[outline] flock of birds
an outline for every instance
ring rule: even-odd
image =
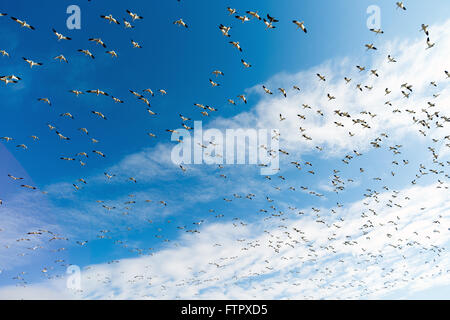
[[[300,227],[287,230],[288,216],[271,196],[263,195],[268,207],[260,208],[259,213],[264,215],[264,221],[275,221],[284,232],[278,233],[265,230],[269,241],[265,244],[257,240],[238,239],[237,255],[208,263],[220,270],[228,266],[223,262],[237,263],[238,256],[258,247],[266,246],[283,259],[294,259],[282,255],[286,248],[306,248],[307,254],[301,257],[302,263],[314,263],[322,253],[338,255],[335,242],[346,219],[337,216],[342,205],[338,202],[337,207],[326,213],[313,206],[310,213],[300,211],[293,204],[288,207],[289,213],[312,218],[316,223],[327,227],[328,246],[319,246],[307,238],[307,231]],[[395,236],[401,217],[376,225],[372,220],[384,214],[370,207],[375,203],[380,203],[381,191],[392,193],[385,205],[391,208],[401,208],[410,199],[384,185],[382,191],[366,189],[364,205],[368,208],[361,213],[361,233],[370,240],[370,230],[390,226],[394,227],[387,235],[387,241]],[[450,118],[441,112],[434,110],[437,104],[430,102],[419,110],[412,108],[403,110],[393,109],[393,114],[405,112],[411,115],[412,124],[418,127],[418,132],[424,136],[433,128],[447,128]],[[431,253],[434,263],[439,267],[436,275],[450,271],[442,269],[440,256],[447,248],[423,243],[421,230],[416,230],[406,239],[388,243],[405,259],[406,249],[415,248],[428,257]],[[430,174],[437,175],[438,188],[449,189],[443,178],[450,178],[444,170],[450,163],[441,161],[436,147],[429,146],[432,162],[429,167],[421,164],[410,184],[416,184],[418,179]],[[228,14],[244,24],[252,20],[263,22],[266,29],[276,29],[279,20],[269,14],[261,15],[256,11],[238,12],[235,8],[227,7]],[[370,131],[371,127],[370,120],[378,115],[364,110],[359,117],[339,109],[334,111],[335,126],[345,128],[344,119],[350,119],[354,124]],[[50,242],[71,241],[68,237],[49,230],[40,229],[26,232],[17,242],[33,242],[37,236]],[[150,101],[157,94],[162,96],[169,94],[163,89],[154,90],[148,88],[141,90],[128,90],[131,96],[144,103],[147,111],[151,116],[158,115],[152,109]],[[145,19],[139,14],[126,10],[128,17],[121,20],[110,14],[99,16],[108,23],[122,25],[129,30],[135,28],[134,22]],[[97,149],[59,157],[61,161],[77,162],[83,167],[87,165],[87,160],[91,154],[105,159],[106,154]],[[383,252],[372,252],[360,247],[359,255],[352,258],[366,265],[377,264],[383,259]],[[108,212],[122,211],[127,216],[137,202],[135,194],[130,194],[122,209],[100,200],[96,203]],[[344,191],[346,183],[354,182],[353,178],[344,178],[338,169],[333,169],[330,182],[334,192],[338,194]],[[126,102],[102,89],[81,90],[69,89],[74,98],[87,94],[109,97],[117,104]],[[146,249],[134,247],[119,239],[115,238],[114,243],[140,255],[154,255],[153,247]],[[316,173],[312,161],[290,159],[291,165],[312,175]],[[208,222],[204,218],[189,225],[178,225],[177,229],[188,233],[197,234],[201,232],[200,226]],[[253,200],[262,196],[256,192],[242,195],[236,193],[223,199],[226,203],[241,199]],[[118,51],[109,49],[100,37],[87,39],[104,49],[113,59],[119,56]],[[300,138],[313,142],[313,138],[301,124],[308,114],[298,114]],[[22,188],[36,191],[40,188],[25,183],[23,177],[17,177],[11,173],[7,176]],[[384,283],[384,288],[393,288],[401,282],[413,280],[405,272],[400,279],[391,278]],[[0,79],[6,86],[16,84],[23,80],[18,75],[0,75]],[[431,41],[429,26],[422,23],[420,30],[426,37],[426,49],[432,49],[436,44]],[[374,149],[382,148],[389,137],[386,132],[369,143]],[[63,142],[72,140],[57,127],[48,123],[49,131],[57,135]],[[204,104],[194,103],[204,117],[219,109]],[[399,91],[408,100],[413,92],[413,84],[402,83]],[[441,217],[433,218],[434,233],[448,232],[448,228],[441,225]],[[241,277],[253,277],[272,273],[275,269],[267,259],[264,271]],[[63,277],[56,273],[49,275],[57,266],[43,266],[40,271],[48,278]],[[381,71],[356,65],[358,72],[369,72],[372,77],[382,77]],[[331,276],[333,272],[328,270],[317,270],[322,278],[316,282],[318,287],[323,287],[327,276]],[[32,31],[36,28],[21,18],[9,17],[23,28]],[[81,192],[88,181],[84,177],[73,183],[74,192]],[[354,158],[364,156],[355,149],[352,154],[347,155],[341,161],[348,166]],[[28,57],[22,57],[32,69],[44,67],[44,62],[37,62]],[[109,229],[98,230],[97,239],[114,239]],[[438,88],[439,82],[450,79],[449,71],[442,70],[442,79],[431,82],[430,86]],[[95,144],[99,144],[87,128],[81,126],[78,130]],[[223,36],[230,39],[232,27],[220,24],[219,29]],[[281,156],[289,157],[289,150],[272,150],[262,145],[270,156],[280,152]],[[306,186],[300,186],[301,190],[321,199],[325,195],[317,192]],[[192,118],[179,113],[184,129],[193,129],[189,122]],[[291,22],[306,35],[308,30],[304,22],[296,19]],[[56,41],[73,41],[68,37],[52,28]],[[264,176],[268,184],[277,179],[288,184],[286,176]],[[20,285],[26,286],[25,271],[12,278]],[[325,85],[328,80],[326,74],[316,73],[318,85]],[[244,219],[233,218],[233,226],[237,228],[248,226]],[[108,120],[108,116],[97,110],[92,110],[91,115],[101,120]],[[444,141],[450,148],[450,134],[433,140],[434,144]],[[175,26],[188,29],[189,25],[181,18],[172,22]],[[394,145],[387,148],[395,155],[401,154],[402,145]],[[146,203],[157,202],[163,207],[170,206],[170,200],[145,200]],[[79,53],[95,60],[95,55],[88,49],[78,49]],[[53,106],[51,97],[35,97],[37,101]],[[374,87],[357,83],[355,89],[370,92]],[[229,44],[242,53],[243,49],[238,40],[230,40]],[[76,246],[87,247],[91,239],[73,241]],[[70,264],[58,256],[54,264],[66,267]],[[73,120],[77,118],[70,112],[63,112],[58,116]],[[3,143],[14,143],[16,139],[10,136],[1,136]],[[359,246],[358,242],[350,238],[343,243],[347,246]],[[378,51],[377,47],[371,42],[365,45],[367,51]],[[273,186],[278,192],[284,188],[296,192],[296,187],[292,185],[288,187]],[[392,161],[393,168],[402,164],[406,166],[409,160]],[[148,281],[143,275],[134,275],[133,282]],[[116,173],[104,172],[106,181],[116,178]],[[263,92],[272,96],[275,90],[262,85]],[[131,39],[131,47],[138,49],[143,48],[139,42]],[[286,98],[290,91],[281,87],[276,90]],[[70,63],[61,53],[53,58],[62,62]],[[210,77],[209,82],[213,88],[222,84]],[[223,218],[224,214],[209,209],[215,218]],[[388,278],[396,273],[392,270],[385,270],[383,277]],[[386,63],[397,63],[397,59],[388,54]],[[216,79],[225,75],[221,70],[213,70]],[[299,95],[302,91],[299,85],[293,83],[292,88]],[[27,144],[18,142],[15,148],[27,150]],[[243,93],[236,97],[247,105],[247,98]],[[303,103],[304,112],[312,112],[312,106]],[[241,58],[243,68],[252,68],[250,63]],[[404,2],[396,2],[397,8],[406,11]],[[131,176],[127,179],[136,185],[140,178]],[[347,286],[364,286],[363,282],[354,281]],[[361,297],[373,291],[365,285]],[[187,279],[179,286],[191,284],[198,280]],[[156,238],[166,242],[172,241],[157,233]],[[44,247],[40,244],[27,248],[33,251]],[[353,82],[349,76],[342,80],[349,86]],[[380,29],[370,29],[376,35],[385,33]],[[235,98],[226,98],[229,104],[236,105]],[[333,94],[327,93],[328,101],[337,99]],[[65,251],[66,246],[52,250],[57,253]],[[10,54],[4,50],[0,50],[2,56],[9,58]],[[389,96],[393,89],[385,88],[385,95]],[[29,135],[34,142],[41,139],[35,135]],[[279,122],[285,121],[286,117],[279,113]],[[156,133],[148,132],[148,137],[157,138]],[[182,172],[188,172],[188,167],[180,165]],[[0,13],[0,19],[8,18],[6,13]],[[319,109],[315,113],[324,117],[324,112]],[[7,200],[0,200],[0,206],[6,205]],[[391,101],[385,101],[385,106],[393,106]],[[315,146],[318,152],[323,150],[323,146]],[[229,179],[228,175],[220,174],[220,178]],[[347,134],[352,138],[355,134],[350,130]],[[216,242],[213,246],[218,248],[223,245]],[[279,133],[271,139],[281,139]],[[177,132],[173,129],[165,130],[169,133]],[[205,151],[210,146],[201,144]],[[373,179],[381,182],[380,176]],[[333,283],[329,283],[328,288],[333,288]],[[118,259],[108,263],[119,263]],[[365,168],[358,168],[361,174]],[[218,165],[219,171],[225,167]],[[392,168],[391,176],[396,174]],[[432,98],[439,97],[437,92]],[[209,145],[214,146],[214,142],[210,141]],[[434,236],[426,234],[428,239]]]

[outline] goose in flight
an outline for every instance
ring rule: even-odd
[[[34,66],[42,66],[42,63],[35,62],[31,60],[24,57],[22,59],[27,62],[30,66],[31,69]]]
[[[9,53],[4,50],[0,50],[0,54],[2,54],[2,56],[6,56],[9,57]]]
[[[394,62],[392,63],[398,62],[390,55],[388,55],[388,62]]]
[[[283,88],[278,88],[279,91],[283,94],[285,98],[287,97],[287,93],[285,89]]]
[[[52,29],[53,33],[55,34],[58,40],[58,41],[63,40],[71,40],[71,38],[63,35],[64,34],[58,33],[53,27]]]
[[[143,47],[133,40],[131,40],[131,42],[134,48],[141,48]]]
[[[120,100],[120,99],[113,96],[111,96],[115,103],[124,103],[124,101]]]
[[[209,81],[212,86],[213,87],[220,86],[220,84],[211,80],[210,78]]]
[[[356,67],[360,70],[358,71],[361,72],[365,70],[365,67],[357,65]]]
[[[114,50],[109,50],[111,51],[107,51],[105,52],[111,55],[111,57],[115,58],[113,57],[116,57],[117,59],[118,55]]]
[[[323,77],[322,75],[318,73],[316,74],[319,79],[319,81],[324,81],[325,83],[326,79],[324,75]]]
[[[426,42],[427,46],[426,50],[427,49],[429,49],[434,47],[435,45],[435,43],[432,43],[430,40],[430,38],[427,38]]]
[[[236,13],[236,9],[232,9],[234,8],[227,7],[227,11],[229,12],[229,15],[234,15]]]
[[[118,25],[120,24],[110,13],[108,16],[102,15],[100,17],[109,21],[110,24],[112,22]]]
[[[85,92],[90,93],[94,93],[98,96],[101,95],[108,96],[108,93],[105,92],[99,89],[95,89],[97,90],[88,90]]]
[[[265,19],[263,19],[264,24],[266,25],[266,29],[273,29],[277,27],[273,25],[272,22],[270,22]]]
[[[348,85],[348,83],[352,80],[350,78],[344,77],[344,79]]]
[[[365,46],[367,49],[365,50],[377,50],[377,48],[372,44],[365,44]]]
[[[265,92],[265,93],[269,94],[273,94],[270,90],[263,85],[262,87]]]
[[[81,91],[77,90],[69,90],[69,92],[74,93],[78,98],[78,95],[83,94],[85,94]]]
[[[292,21],[297,27],[298,30],[299,28],[303,30],[305,34],[306,32],[307,34],[307,30],[304,25],[304,23],[302,20],[301,22],[297,20],[294,20]]]
[[[60,157],[61,160],[68,161],[75,161],[76,159],[75,158],[65,157]]]
[[[1,81],[5,82],[6,86],[8,83],[16,83],[19,81],[9,79],[9,78],[5,76],[1,76],[3,77],[0,77],[0,81]]]
[[[396,2],[396,6],[398,6],[395,8],[400,9],[398,8],[405,10],[406,10],[406,8],[403,3],[402,1],[400,2]]]
[[[444,73],[446,74],[447,78],[450,78],[450,74],[449,71],[445,70]]]
[[[101,112],[96,111],[92,111],[90,112],[104,119],[104,120],[108,120],[107,119]]]
[[[18,23],[23,27],[33,30],[35,30],[35,28],[34,27],[30,25],[25,21],[20,20],[14,17],[11,17],[11,19]]]
[[[28,148],[25,144],[20,144],[15,147],[20,148],[21,148],[25,150],[29,149]]]
[[[241,21],[243,22],[241,23],[243,23],[250,20],[246,15],[243,16],[237,15],[234,17],[236,18]]]
[[[298,85],[293,85],[293,89],[298,90],[296,91],[300,91],[300,87],[296,86]]]
[[[44,102],[50,105],[51,105],[51,103],[49,99],[47,98],[39,98],[36,100]]]
[[[243,95],[238,95],[237,97],[241,99],[245,104],[247,104],[247,100],[245,96],[246,95],[241,94]]]
[[[382,34],[385,32],[379,28],[377,29],[372,28],[368,30],[370,30],[370,31],[375,33],[378,34]]]
[[[242,59],[241,60],[242,65],[243,64],[245,68],[250,68],[252,65],[248,63]]]
[[[27,185],[21,185],[21,187],[33,190],[37,190],[37,188],[33,186]]]
[[[430,26],[423,24],[421,24],[421,29],[418,31],[422,31],[426,34],[425,35],[429,36],[429,34],[428,27]]]
[[[257,11],[246,11],[246,13],[250,15],[259,20],[261,20],[261,18],[258,13]]]
[[[180,118],[184,121],[188,121],[192,119],[187,117],[186,117],[181,114],[179,114]]]
[[[92,152],[97,154],[102,157],[106,157],[107,156],[103,153],[99,151],[95,150],[92,151]]]
[[[62,55],[59,55],[53,58],[56,60],[59,60],[60,62],[64,61],[64,62],[68,63],[68,60],[63,56],[65,55],[60,54]]]
[[[68,112],[60,114],[61,117],[67,117],[72,119],[73,120],[74,118],[72,114]]]
[[[235,47],[241,52],[242,52],[242,48],[240,46],[239,42],[232,41],[228,42],[231,44]]]
[[[268,20],[272,23],[275,23],[280,21],[278,20],[273,17],[272,17],[268,14],[266,15]]]
[[[79,49],[76,51],[83,53],[87,56],[91,57],[93,59],[95,58],[93,54],[87,49]]]
[[[144,88],[143,92],[147,92],[148,93],[153,97],[154,96],[154,92],[149,88],[145,89]]]
[[[109,174],[106,172],[103,174],[109,179],[111,179],[117,175],[114,174]]]
[[[129,90],[130,92],[131,93],[137,97],[138,98],[140,98],[145,97],[139,93],[132,90]]]
[[[12,174],[8,174],[8,178],[9,177],[15,181],[19,180],[23,180],[25,178],[20,177],[16,177],[11,175]]]
[[[129,10],[127,10],[125,11],[129,14],[133,21],[141,19],[143,19],[143,17],[138,15],[138,14],[132,12]]]
[[[67,141],[71,139],[61,134],[60,132],[56,131],[55,132],[59,137],[61,140],[65,140]]]
[[[106,44],[99,38],[89,38],[88,40],[92,42],[94,42],[104,47],[105,48],[106,48]]]
[[[181,18],[177,20],[172,23],[180,26],[181,26],[185,28],[188,28],[188,26]]]
[[[229,30],[230,32],[231,27],[227,27],[222,24],[221,25],[220,23],[219,28],[224,36],[229,37],[230,37]]]
[[[125,28],[134,28],[134,26],[129,23],[125,18],[123,19]]]
[[[220,75],[224,76],[224,73],[222,71],[218,70],[215,70],[212,72],[216,77]]]

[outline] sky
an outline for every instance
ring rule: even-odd
[[[12,137],[13,141],[0,140],[0,298],[150,299],[448,299],[450,290],[449,241],[449,129],[448,122],[449,80],[444,71],[449,70],[450,26],[448,1],[403,1],[407,10],[396,9],[395,1],[245,1],[141,1],[43,1],[38,4],[21,1],[3,3],[0,8],[0,46],[10,56],[0,56],[0,76],[15,75],[22,79],[16,83],[0,83],[0,137]],[[183,164],[184,171],[171,160],[172,149],[177,145],[168,129],[181,131],[183,123],[190,126],[200,120],[204,129],[278,129],[279,147],[290,155],[279,153],[280,171],[266,177],[257,165]],[[75,4],[81,9],[81,30],[68,30],[66,7]],[[368,6],[379,6],[381,35],[368,29]],[[81,269],[81,287],[74,289],[67,286],[67,268],[72,265]],[[247,9],[278,19],[273,30],[248,14]],[[154,115],[147,113],[147,105],[130,93],[130,89],[147,97]],[[252,19],[243,23],[228,13],[227,6]],[[433,47],[428,49],[421,23],[427,24]],[[204,117],[195,103],[216,108]],[[36,30],[25,29],[9,17],[25,20]],[[307,34],[296,28],[293,20],[305,21]],[[119,26],[99,17],[111,14],[119,20]],[[222,35],[218,25],[231,26],[229,38]],[[51,28],[72,39],[59,41]],[[31,68],[22,57],[44,64]],[[144,17],[133,22],[126,9]],[[108,97],[86,92],[98,89],[108,92]],[[102,38],[107,48],[93,42],[89,38]],[[78,49],[89,49],[95,59],[83,55]],[[188,28],[173,24],[182,17]],[[53,59],[63,53],[69,63]],[[242,53],[228,42],[239,41]],[[106,50],[116,50],[118,57],[107,55]],[[373,43],[377,50],[367,50],[364,45]],[[125,29],[124,18],[135,28]],[[131,40],[137,41],[142,48],[133,48]],[[22,184],[34,186],[36,190],[23,189]],[[37,99],[50,98],[51,106]],[[241,58],[252,65],[244,69]],[[398,62],[387,62],[388,53]],[[84,91],[77,97],[69,90]],[[223,76],[211,74],[215,70],[223,71]],[[206,141],[206,153],[214,147]],[[324,75],[327,81],[320,81],[316,74]],[[285,87],[287,98],[277,90]],[[57,131],[71,140],[59,139]],[[149,87],[155,96],[142,92]],[[106,120],[91,113],[102,112]],[[236,96],[246,95],[247,104]],[[411,90],[400,86],[405,83],[412,85]],[[221,85],[212,87],[209,78]],[[360,73],[355,65],[367,67]],[[111,96],[125,102],[116,104]],[[274,93],[264,93],[263,85]],[[88,136],[78,129],[88,128]],[[88,157],[74,155],[86,151]],[[351,117],[337,115],[347,111]],[[69,112],[73,119],[60,115]],[[66,162],[61,157],[77,158]],[[100,150],[106,157],[92,153]],[[184,122],[179,114],[191,119]]]

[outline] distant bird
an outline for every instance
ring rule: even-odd
[[[229,30],[230,32],[231,27],[227,27],[221,24],[220,23],[219,28],[224,36],[229,37],[230,37]]]
[[[242,49],[239,43],[239,42],[232,41],[228,42],[233,45],[235,47],[241,52],[242,52]]]
[[[101,112],[94,111],[92,111],[90,112],[104,119],[104,120],[108,120],[107,119]]]
[[[228,7],[227,6],[227,11],[228,11],[230,15],[234,15],[236,13],[236,9],[235,9]]]
[[[106,48],[106,44],[99,38],[89,38],[88,40],[92,42],[94,42],[104,47],[105,48]]]
[[[118,54],[113,50],[109,50],[111,51],[106,51],[106,53],[110,54],[113,58],[116,57],[118,57]]]
[[[261,20],[261,18],[258,13],[257,11],[246,11],[246,13],[250,15],[259,20]]]
[[[270,90],[263,85],[262,87],[265,92],[265,93],[269,94],[273,94]]]
[[[302,20],[301,22],[297,20],[293,20],[292,22],[297,26],[297,30],[299,28],[303,30],[305,34],[306,32],[307,34],[307,30],[304,25],[304,23]]]
[[[127,10],[125,11],[129,14],[133,21],[143,19],[143,17],[130,11],[131,10]]]
[[[138,43],[133,40],[131,40],[131,42],[134,48],[142,48],[142,46]]]
[[[11,19],[18,23],[23,27],[33,30],[35,30],[35,28],[34,27],[30,25],[25,21],[20,20],[14,17],[11,17]]]
[[[49,105],[51,105],[51,103],[49,99],[47,98],[39,98],[36,100],[41,101],[47,103]]]
[[[125,28],[134,28],[133,24],[132,26],[128,21],[127,22],[125,18],[123,19]]]
[[[31,69],[34,66],[41,66],[44,64],[36,62],[35,62],[31,60],[24,57],[22,59],[26,61],[30,66]]]
[[[388,62],[398,62],[390,55],[388,55]]]
[[[397,10],[399,8],[405,10],[406,10],[406,8],[403,3],[404,2],[396,2],[396,4],[397,8],[396,6]]]
[[[429,25],[421,24],[421,28],[420,31],[423,31],[428,37],[429,35],[429,31],[427,30],[428,26]]]
[[[180,26],[181,26],[185,28],[188,28],[188,26],[181,18],[177,20],[172,23]]]
[[[250,68],[252,65],[248,63],[242,59],[241,60],[242,65],[243,64],[245,68]]]
[[[93,59],[95,58],[93,54],[87,49],[79,49],[76,51],[83,53],[87,56],[91,57]]]
[[[59,55],[53,58],[56,60],[60,60],[60,62],[64,61],[64,62],[68,63],[68,60],[63,56],[65,55],[60,54],[62,55]]]
[[[247,16],[243,15],[245,16],[236,15],[235,18],[241,21],[243,22],[241,23],[247,22],[245,21],[250,21],[250,20]]]
[[[426,49],[430,49],[434,47],[435,45],[435,43],[433,43],[430,41],[430,37],[429,39],[428,37],[426,41],[427,47]]]
[[[110,14],[106,16],[105,15],[101,15],[100,17],[109,21],[110,24],[112,22],[118,25],[121,24]]]
[[[58,41],[63,40],[71,40],[71,38],[63,35],[64,34],[59,33],[53,28],[52,30],[53,32],[56,36],[58,40]]]

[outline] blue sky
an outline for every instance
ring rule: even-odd
[[[162,261],[161,256],[176,254],[178,247],[188,252],[201,241],[177,227],[198,228],[192,223],[204,220],[201,239],[208,244],[208,236],[242,221],[245,237],[257,239],[265,228],[275,228],[281,222],[263,219],[260,208],[270,209],[265,196],[272,198],[278,211],[304,211],[306,219],[316,219],[311,207],[319,208],[330,224],[336,218],[329,212],[339,201],[351,220],[366,210],[355,209],[370,189],[382,193],[385,189],[418,192],[411,184],[421,164],[443,171],[421,176],[417,185],[445,203],[432,202],[431,222],[440,219],[441,237],[434,242],[448,249],[448,217],[445,213],[447,195],[433,192],[438,179],[448,184],[448,167],[433,164],[428,147],[435,146],[444,165],[449,155],[443,137],[449,133],[448,125],[434,131],[426,139],[420,136],[404,110],[414,106],[418,111],[438,92],[437,109],[448,101],[448,84],[443,70],[448,70],[448,16],[449,2],[405,2],[408,11],[403,12],[395,8],[395,1],[378,1],[384,35],[374,35],[366,27],[367,9],[374,1],[321,2],[275,1],[220,1],[164,1],[92,2],[46,1],[35,5],[21,0],[4,4],[0,11],[9,14],[0,18],[0,48],[9,52],[10,57],[0,57],[1,76],[14,74],[23,78],[18,84],[0,85],[1,112],[0,135],[14,137],[12,142],[0,142],[0,197],[5,217],[1,239],[12,247],[1,250],[0,285],[7,290],[21,282],[12,278],[24,270],[28,284],[41,288],[62,278],[66,267],[53,262],[59,258],[83,268],[90,265],[102,266],[113,260],[136,259],[154,251],[153,260]],[[280,174],[287,178],[285,183],[274,175],[270,181],[261,176],[257,166],[228,166],[220,172],[216,166],[192,165],[184,173],[170,161],[171,135],[165,130],[181,128],[180,113],[194,120],[202,120],[204,128],[263,128],[280,126],[282,137],[279,148],[288,149],[292,155],[282,158]],[[331,113],[335,108],[376,112],[374,128],[349,142],[319,119],[308,124],[315,134],[314,144],[296,141],[294,136],[299,124],[293,121],[297,113],[309,113],[299,108],[303,102]],[[47,227],[71,240],[61,242],[35,239],[45,248],[31,252],[17,240],[29,231]],[[280,19],[274,30],[265,30],[264,23],[253,20],[243,23],[227,13],[228,5],[243,15],[248,9]],[[358,80],[372,85],[382,93],[358,95],[343,83],[343,76],[353,77],[352,89]],[[81,30],[68,30],[66,8],[74,3],[81,7]],[[336,194],[329,185],[333,169],[339,170],[339,176],[356,180],[347,184],[344,192]],[[394,105],[401,109],[406,119],[399,118],[386,107],[382,91],[393,83]],[[149,98],[155,116],[148,115],[144,104],[128,91],[141,91],[150,87],[156,95]],[[116,104],[111,98],[87,93],[76,98],[69,90],[89,90],[98,88],[123,100],[124,104]],[[434,284],[418,284],[411,280],[411,287],[426,288],[428,297],[448,298],[448,288],[433,290]],[[425,37],[419,30],[421,23],[430,24],[432,41],[439,41],[435,48],[425,52]],[[382,75],[378,80],[357,72],[355,64],[377,67]],[[85,166],[60,160],[82,151],[89,153]],[[400,84],[408,81],[414,85],[413,102],[401,98]],[[124,29],[123,17],[130,21],[126,8],[143,16],[144,20],[132,22],[134,29]],[[380,149],[371,148],[369,142],[386,131],[391,139]],[[312,161],[315,175],[308,174],[305,164],[300,173],[289,161]],[[25,192],[8,174],[24,178],[24,183],[38,187],[38,192]],[[218,284],[182,297],[195,297],[210,291],[224,295],[224,289]],[[401,286],[374,297],[403,298],[405,288]],[[278,95],[277,87],[291,88],[295,83],[302,89],[297,97],[290,88],[287,100]],[[108,296],[108,289],[89,286],[87,298]],[[194,103],[213,106],[219,110],[204,118]],[[403,59],[391,70],[386,62],[385,51]],[[288,290],[278,290],[267,298],[299,298]],[[364,154],[346,165],[340,160],[355,149]],[[21,27],[10,16],[24,19],[35,27],[35,32]],[[292,19],[304,20],[309,33],[297,31]],[[223,37],[218,27],[220,23],[232,27],[229,38]],[[135,293],[119,286],[119,298],[133,298]],[[49,122],[71,141],[63,141],[47,127]],[[113,14],[122,24],[110,24],[99,16]],[[300,190],[301,185],[325,195],[317,198]],[[395,156],[387,146],[402,144],[401,156]],[[58,42],[51,28],[73,39]],[[106,49],[87,40],[98,36],[107,44]],[[30,69],[22,56],[44,64]],[[377,53],[366,52],[365,43],[374,43],[379,49]],[[228,295],[218,297],[242,297],[239,289],[230,288]],[[189,25],[188,30],[172,23],[180,17]],[[315,76],[316,72],[327,75],[327,82],[323,86]],[[291,114],[286,124],[278,121],[278,113]],[[240,54],[229,42],[238,40],[244,50]],[[40,270],[54,264],[49,280]],[[89,49],[96,59],[83,56],[77,49]],[[395,265],[398,254],[392,253],[385,266]],[[275,93],[268,98],[261,89],[263,83]],[[52,58],[62,53],[70,63],[61,63]],[[316,291],[315,298],[331,298],[337,296]],[[92,115],[92,109],[106,114],[106,121]],[[266,284],[263,280],[243,278],[245,283]],[[412,199],[413,211],[421,207],[421,199]],[[96,200],[117,208],[106,212]],[[337,97],[335,105],[325,97],[329,91]],[[246,93],[248,104],[240,103],[236,96]],[[107,156],[101,159],[91,151],[100,149]],[[66,111],[74,115],[74,120],[58,116]],[[178,297],[179,293],[173,285],[168,297]],[[242,68],[241,58],[252,64],[251,69]],[[280,279],[275,272],[266,276],[272,282]],[[131,38],[143,46],[139,50],[130,45]],[[118,58],[109,57],[105,50],[116,50]],[[99,239],[100,230],[108,230],[107,239]],[[45,97],[51,99],[51,106],[36,100]],[[221,83],[219,87],[210,87],[209,78]],[[220,69],[225,75],[216,78],[211,72]],[[449,264],[436,262],[445,274]],[[438,81],[438,88],[429,87],[429,79]],[[195,273],[203,268],[200,262],[193,263]],[[224,245],[234,233],[223,233]],[[112,180],[105,179],[104,172],[116,174]],[[89,137],[78,131],[82,127],[89,129]],[[253,201],[244,198],[249,192],[256,194]],[[306,277],[313,278],[323,274],[312,271]],[[324,146],[324,153],[316,152],[315,145]],[[291,270],[275,263],[281,273]],[[288,221],[294,223],[299,215],[291,214]],[[226,103],[229,97],[238,102],[236,106]],[[28,146],[28,150],[17,149],[22,142]],[[68,248],[63,253],[51,251],[62,247]],[[128,177],[136,177],[138,184],[127,181]],[[78,246],[75,241],[86,241],[87,246]],[[158,94],[157,89],[166,89],[167,95]],[[30,135],[39,136],[39,142],[32,141]],[[147,131],[156,134],[156,139],[149,138]],[[89,138],[96,138],[100,142],[94,145]],[[277,193],[273,186],[280,186],[283,191]],[[84,188],[76,192],[73,183]],[[232,198],[235,192],[245,199]],[[423,262],[413,261],[411,268]],[[151,297],[163,297],[152,291]],[[392,167],[394,159],[401,164]],[[405,228],[416,221],[405,222]],[[77,182],[82,177],[88,184]],[[366,168],[363,176],[358,169]],[[295,185],[296,192],[287,189]],[[338,277],[326,281],[340,281]],[[228,178],[218,176],[223,172]]]

